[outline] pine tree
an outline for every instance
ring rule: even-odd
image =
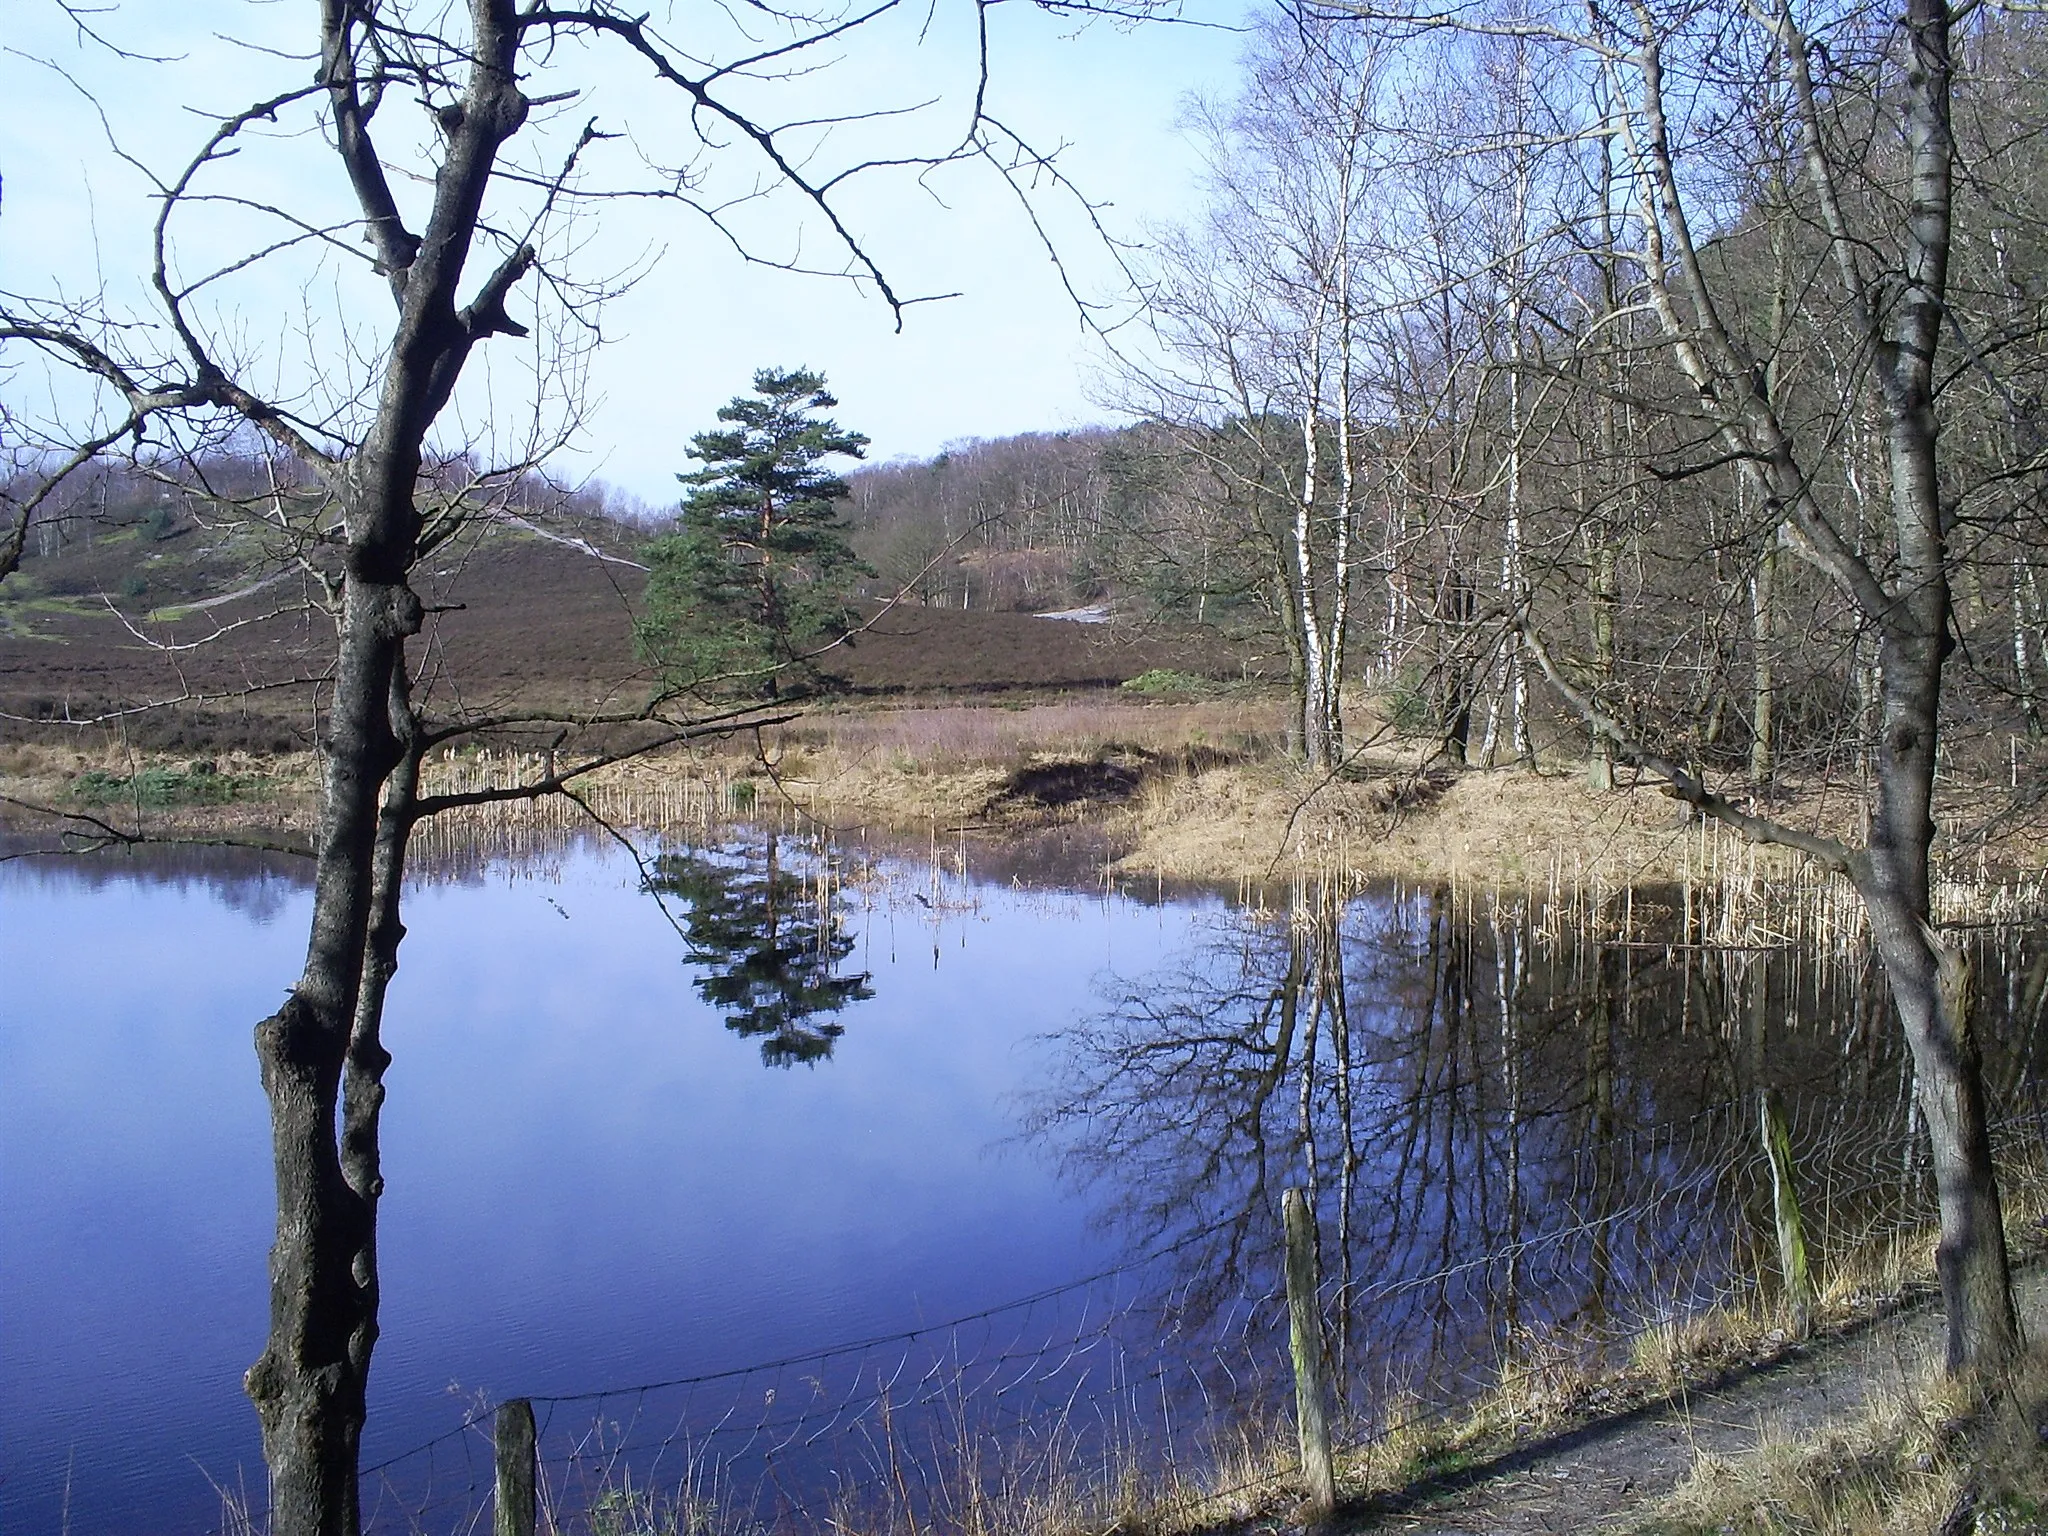
[[[850,604],[852,584],[869,572],[848,546],[838,504],[851,493],[847,481],[822,465],[831,455],[862,458],[869,439],[817,414],[837,406],[820,373],[768,368],[755,373],[752,394],[736,397],[716,414],[725,427],[695,435],[690,452],[704,467],[677,476],[688,487],[678,529],[650,545],[646,609],[638,631],[643,649],[674,683],[707,695],[778,695],[782,675],[794,667],[814,682],[820,677],[809,657],[856,622]]]
[[[839,966],[856,948],[856,937],[845,925],[839,899],[815,900],[804,877],[780,863],[777,838],[771,833],[763,843],[724,853],[670,852],[658,858],[649,885],[654,892],[683,898],[689,909],[685,929],[690,961],[703,968],[695,986],[701,996],[720,1011],[729,1030],[760,1041],[763,1063],[784,1067],[828,1058],[845,1028],[836,1015],[875,996],[868,971],[843,973]]]

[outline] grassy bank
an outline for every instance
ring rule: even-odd
[[[752,738],[620,764],[583,781],[592,802],[612,818],[657,829],[772,813],[860,836],[1002,838],[1055,825],[1083,830],[1122,874],[1183,881],[1266,882],[1305,873],[1473,882],[1552,891],[1712,878],[1765,878],[1798,867],[1799,858],[1705,826],[1652,785],[1594,791],[1577,763],[1455,770],[1432,764],[1360,711],[1360,745],[1343,775],[1307,774],[1285,758],[1285,701],[1269,690],[1237,690],[1215,697],[1161,703],[1114,693],[991,704],[944,703],[821,710]],[[117,746],[0,748],[0,786],[17,829],[38,824],[28,806],[79,813],[150,833],[239,832],[303,837],[310,822],[315,767],[310,753],[233,753],[200,762]],[[1939,813],[1950,874],[1971,882],[2048,863],[2048,837],[2023,818],[1998,819],[1999,791],[1946,783]],[[1789,824],[1861,836],[1862,806],[1851,785],[1782,785],[1766,808]],[[514,782],[541,759],[488,750],[430,762],[429,787]]]
[[[2048,1531],[2048,1455],[2041,1426],[2048,1421],[2048,1349],[2036,1344],[2008,1377],[1985,1390],[1929,1372],[1907,1388],[1884,1393],[1865,1413],[1810,1434],[1778,1434],[1742,1457],[1703,1456],[1683,1485],[1633,1527],[1640,1536],[1937,1536],[1972,1530],[1985,1536]]]

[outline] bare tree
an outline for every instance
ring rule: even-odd
[[[1304,762],[1327,770],[1345,757],[1342,693],[1357,585],[1361,510],[1381,490],[1372,469],[1386,461],[1372,450],[1371,379],[1362,365],[1372,320],[1371,124],[1386,86],[1374,46],[1353,29],[1271,22],[1251,63],[1254,83],[1235,105],[1203,107],[1198,125],[1209,163],[1210,205],[1202,225],[1166,234],[1148,279],[1147,314],[1159,342],[1158,361],[1130,369],[1132,403],[1152,419],[1176,429],[1180,446],[1249,504],[1250,532],[1266,546],[1271,597],[1290,656],[1297,698],[1295,736]]]
[[[986,115],[986,57],[967,106],[924,147],[877,147],[917,102],[820,109],[815,71],[897,1],[824,14],[770,5],[691,34],[610,0],[318,0],[305,6],[307,56],[246,55],[287,82],[235,111],[208,115],[196,154],[153,181],[157,204],[148,281],[153,314],[122,315],[101,299],[0,297],[0,347],[86,381],[75,433],[52,432],[11,486],[0,573],[13,568],[34,518],[71,476],[123,443],[152,468],[195,467],[213,445],[260,440],[278,469],[276,495],[248,510],[276,521],[288,552],[315,577],[336,636],[319,719],[320,784],[312,924],[303,975],[255,1037],[271,1113],[278,1208],[267,1345],[246,1376],[270,1471],[270,1530],[279,1536],[352,1535],[359,1525],[356,1472],[368,1374],[378,1332],[378,1122],[389,1058],[379,1028],[404,929],[398,912],[409,834],[421,818],[461,805],[568,792],[576,778],[630,750],[759,721],[760,716],[680,717],[663,700],[580,716],[435,714],[421,696],[416,640],[429,622],[413,573],[576,427],[578,353],[596,339],[596,308],[618,282],[581,275],[579,216],[634,198],[691,208],[750,259],[852,279],[900,314],[908,304],[840,212],[852,177],[973,159],[1061,186],[1057,170]],[[226,289],[285,257],[307,257],[343,308],[321,369],[295,383],[282,359],[247,345]],[[436,796],[421,789],[427,753],[483,729],[546,730],[546,769],[499,789]],[[488,395],[460,406],[462,384],[499,339],[537,343],[542,363],[511,423],[495,420]],[[651,78],[679,109],[668,125],[634,124],[641,152],[589,105],[609,72]],[[801,213],[832,251],[819,267],[786,224],[775,247],[760,250],[760,205]],[[509,447],[463,429],[457,418],[514,427]],[[610,745],[579,746],[588,727],[611,729]]]
[[[1595,743],[1597,783],[1623,758],[1752,838],[1797,849],[1850,879],[1863,898],[1915,1060],[1942,1200],[1939,1259],[1954,1366],[2001,1361],[2016,1343],[1999,1201],[1959,951],[1932,927],[1933,803],[1945,677],[1959,637],[1989,631],[2015,715],[2032,719],[2042,638],[2028,618],[2039,581],[2025,547],[2045,462],[2032,405],[2039,324],[2014,306],[2031,288],[2037,214],[2012,148],[2041,120],[2024,67],[1998,81],[1967,58],[2026,57],[2025,23],[1908,0],[1891,12],[1636,1],[1621,11],[1524,0],[1447,10],[1304,0],[1294,34],[1268,32],[1260,102],[1281,101],[1347,48],[1402,83],[1493,74],[1491,105],[1446,89],[1391,107],[1354,68],[1349,112],[1302,113],[1276,148],[1229,119],[1215,133],[1235,151],[1206,231],[1172,250],[1153,300],[1179,370],[1155,374],[1161,414],[1241,437],[1238,480],[1282,492],[1296,528],[1337,527],[1355,511],[1320,513],[1317,474],[1339,442],[1399,465],[1401,520],[1433,558],[1435,601],[1415,603],[1389,561],[1388,608],[1437,630],[1444,749],[1462,760],[1488,671],[1497,682],[1487,732],[1532,753],[1519,673],[1534,664]],[[1709,785],[1706,763],[1741,764],[1768,791],[1794,743],[1838,769],[1851,739],[1866,764],[1867,838],[1787,823]],[[1988,229],[1973,249],[1973,292],[1950,291],[1957,240],[1972,227],[1957,196],[1957,115],[1973,138],[1965,187]],[[1490,530],[1509,647],[1487,659],[1477,591]],[[1362,167],[1371,197],[1341,204],[1323,197],[1329,157]],[[1294,646],[1305,706],[1317,691],[1316,653],[1304,628]],[[1327,259],[1369,249],[1377,289]],[[1361,291],[1391,323],[1360,343]],[[1559,644],[1565,628],[1587,635],[1588,659]],[[1277,424],[1343,420],[1290,439]],[[1368,432],[1352,430],[1358,400],[1373,399]],[[1371,41],[1332,42],[1349,20]]]
[[[1967,972],[1956,950],[1930,926],[1931,812],[1944,666],[1953,646],[1952,571],[1941,445],[1941,358],[1951,325],[1947,285],[1953,229],[1955,18],[1939,0],[1910,0],[1889,18],[1860,11],[1807,19],[1789,0],[1761,8],[1667,7],[1641,0],[1618,14],[1592,8],[1588,24],[1555,12],[1519,8],[1470,25],[1564,51],[1607,84],[1609,116],[1587,126],[1621,146],[1640,300],[1656,317],[1665,352],[1689,387],[1688,413],[1760,504],[1762,528],[1786,527],[1794,551],[1829,580],[1876,637],[1881,696],[1868,841],[1860,846],[1773,820],[1711,788],[1702,775],[1623,719],[1556,658],[1525,603],[1512,621],[1561,698],[1623,756],[1661,776],[1680,797],[1758,840],[1796,848],[1852,880],[1864,901],[1918,1071],[1920,1103],[1932,1137],[1943,1224],[1938,1264],[1949,1313],[1949,1360],[1955,1368],[2004,1360],[2017,1338],[1977,1054],[1967,1026]],[[1851,361],[1849,392],[1819,411],[1810,386],[1796,390],[1791,330],[1754,313],[1715,243],[1744,207],[1720,172],[1731,162],[1769,164],[1775,150],[1816,238],[1814,267],[1802,274],[1807,326]],[[1816,490],[1835,436],[1867,409],[1881,445],[1886,514],[1878,547],[1844,524]],[[1745,97],[1766,84],[1782,89],[1791,131],[1781,137]],[[1888,143],[1856,139],[1883,112],[1900,126]],[[1768,593],[1760,586],[1755,622],[1769,623]]]

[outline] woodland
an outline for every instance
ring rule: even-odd
[[[850,474],[841,514],[870,600],[1030,611],[1102,604],[1121,626],[1210,630],[1285,654],[1292,754],[1308,774],[1344,775],[1374,736],[1352,711],[1365,692],[1444,765],[1536,759],[1540,723],[1569,732],[1597,785],[1648,774],[1697,812],[1844,876],[1862,899],[1914,1064],[1941,1197],[1940,1274],[1953,1368],[1996,1368],[2019,1348],[1998,1187],[1957,945],[1930,923],[1938,774],[2007,775],[2016,806],[2037,795],[2043,688],[2042,513],[2048,33],[2023,7],[1509,3],[1454,8],[1310,0],[1254,20],[1241,93],[1192,112],[1209,164],[1204,208],[1123,253],[1133,285],[1121,325],[1102,320],[1103,392],[1126,426],[991,442]],[[562,113],[592,56],[621,57],[673,90],[704,158],[743,158],[827,229],[846,271],[899,311],[903,302],[839,212],[844,179],[903,159],[861,149],[837,170],[812,160],[799,57],[861,21],[769,12],[784,41],[707,66],[657,22],[617,6],[476,0],[466,8],[325,0],[307,37],[318,71],[211,123],[158,198],[149,326],[69,295],[0,295],[0,349],[79,380],[79,411],[8,406],[0,574],[9,587],[96,531],[232,536],[280,581],[264,609],[319,617],[317,897],[304,975],[256,1036],[274,1126],[278,1208],[269,1341],[247,1376],[270,1468],[270,1530],[354,1534],[365,1385],[376,1340],[382,1001],[399,957],[407,841],[436,812],[555,795],[619,758],[783,719],[789,697],[713,698],[673,684],[592,707],[475,708],[430,671],[429,566],[505,527],[580,508],[544,476],[576,413],[458,443],[441,426],[466,368],[542,327],[573,355],[604,284],[581,276],[558,207],[644,193],[722,217],[685,174],[593,183],[608,132]],[[341,305],[375,339],[332,375],[279,391],[214,295],[249,264],[345,241],[353,266]],[[235,154],[281,117],[301,122],[346,210],[298,210],[246,189]],[[508,728],[552,732],[544,768],[514,786],[432,795],[420,779],[428,755]],[[958,142],[915,154],[1027,183],[1045,160],[978,115]],[[1854,836],[1777,815],[1782,786],[1817,780],[1846,786],[1863,808]],[[241,197],[271,232],[226,253],[176,238],[214,196]],[[783,120],[731,85],[749,75],[785,92]]]

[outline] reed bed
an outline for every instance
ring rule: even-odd
[[[1530,913],[1536,938],[1731,950],[1799,949],[1830,955],[1861,953],[1870,936],[1862,901],[1849,880],[1777,850],[1759,847],[1716,823],[1701,820],[1685,836],[1674,880],[1618,881],[1607,864],[1553,849],[1534,877],[1511,880],[1458,868],[1417,884],[1442,888],[1461,915],[1500,922],[1510,913]],[[874,795],[869,784],[852,790],[793,743],[776,755],[753,759],[720,752],[664,761],[660,771],[607,771],[574,783],[574,798],[557,795],[465,808],[429,819],[415,836],[429,858],[452,858],[460,848],[509,853],[541,833],[589,826],[593,817],[615,829],[704,837],[755,823],[819,833],[869,828]],[[2013,873],[1991,869],[1980,860],[1939,872],[1931,893],[1935,925],[1963,929],[2015,928],[2048,923],[2048,872]],[[1312,885],[1357,892],[1381,878],[1359,843],[1333,834],[1285,865],[1242,870],[1235,882],[1240,903],[1255,908]],[[503,790],[537,782],[558,765],[542,753],[486,750],[431,759],[424,768],[424,794]],[[1021,751],[1025,738],[1000,724],[1003,711],[957,707],[898,712],[951,737],[964,760],[986,755],[992,743]],[[1071,706],[1076,731],[1093,733],[1106,716],[1145,717],[1146,706]],[[933,842],[965,839],[969,818],[924,817],[921,831]],[[833,738],[835,753],[858,749],[859,734],[890,715],[839,716],[851,734]],[[1102,750],[1099,735],[1067,741],[1072,750]],[[894,735],[876,734],[871,741],[906,740],[898,720]],[[1029,714],[1039,721],[1062,706],[1039,706]],[[963,870],[969,854],[962,840],[954,857]],[[1053,737],[1042,746],[1054,755],[1063,749]]]

